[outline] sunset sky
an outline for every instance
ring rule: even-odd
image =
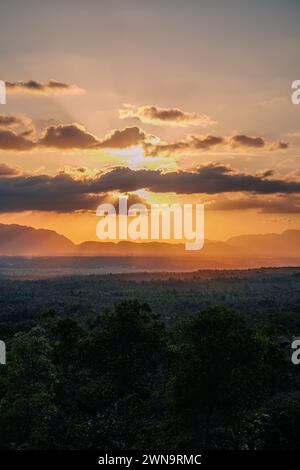
[[[147,0],[25,1],[12,0],[1,6],[0,27],[1,80],[7,81],[7,104],[0,107],[0,223],[12,223],[52,229],[67,236],[73,241],[96,240],[96,208],[100,202],[114,200],[119,193],[129,194],[133,201],[162,202],[204,202],[206,206],[205,237],[222,240],[237,234],[278,232],[300,227],[300,107],[291,103],[292,82],[300,77],[299,45],[300,41],[300,0],[226,0]]]

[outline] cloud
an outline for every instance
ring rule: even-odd
[[[265,178],[266,177],[241,173],[223,165],[210,165],[200,167],[197,171],[193,172],[184,171],[164,173],[159,170],[134,170],[124,167],[118,167],[106,173],[99,174],[94,177],[75,177],[63,172],[56,175],[15,174],[6,167],[2,167],[3,174],[0,173],[0,212],[16,212],[30,210],[65,212],[77,210],[95,210],[99,203],[107,201],[108,193],[131,193],[141,189],[147,189],[153,192],[162,193],[193,194],[245,193],[265,195],[271,195],[279,193],[289,195],[300,193],[300,182]]]
[[[15,128],[21,126],[26,126],[31,125],[31,119],[23,116],[7,115],[0,115],[0,128]]]
[[[260,177],[265,178],[270,177],[274,175],[274,170],[269,169],[265,169],[267,170],[264,170],[256,172],[256,175]]]
[[[120,149],[127,148],[138,145],[146,139],[146,134],[137,127],[129,127],[122,130],[114,130],[102,139],[101,139],[90,133],[82,126],[76,123],[68,125],[63,125],[51,126],[47,128],[39,140],[38,145],[50,148],[67,149],[95,149],[99,148],[108,149],[112,149],[116,148]]]
[[[155,144],[144,143],[145,155],[154,157],[162,155],[169,156],[179,154],[185,154],[211,151],[217,147],[225,152],[232,151],[232,149],[251,149],[267,151],[278,151],[290,148],[290,143],[282,141],[268,143],[263,137],[253,137],[241,134],[228,137],[224,137],[211,135],[204,136],[194,135],[189,135],[184,139],[171,143],[166,143],[162,142]]]
[[[222,211],[251,210],[258,210],[262,213],[287,213],[291,214],[300,213],[300,198],[293,195],[287,195],[282,196],[270,197],[267,198],[253,197],[234,199],[223,198],[213,202],[208,208],[211,210]]]
[[[33,141],[27,138],[28,131],[24,133],[20,133],[18,134],[11,130],[7,129],[0,129],[0,150],[25,151],[31,150],[37,145]]]
[[[133,118],[138,120],[143,123],[164,126],[177,126],[181,127],[196,126],[206,126],[216,123],[210,117],[203,115],[183,111],[177,108],[161,108],[153,105],[137,106],[126,104],[119,111],[119,117],[122,119]]]
[[[260,137],[253,137],[242,134],[240,135],[235,135],[230,138],[230,143],[233,148],[240,148],[242,147],[258,149],[265,149],[270,151],[274,151],[285,150],[290,148],[290,143],[282,141],[272,142],[267,142],[264,138]]]
[[[270,145],[270,150],[276,151],[277,150],[285,150],[289,148],[290,148],[290,143],[283,141],[279,141],[274,143]]]
[[[265,146],[265,142],[263,138],[259,137],[250,137],[246,135],[236,135],[231,138],[231,142],[233,146],[243,147],[243,146],[247,147],[256,148],[262,148]]]
[[[97,201],[98,205],[104,203],[108,203],[112,204],[115,208],[116,212],[116,214],[119,214],[119,200],[118,196],[122,193],[109,193],[105,194]],[[149,207],[149,203],[144,199],[137,194],[133,193],[128,193],[126,194],[121,194],[124,195],[122,196],[127,195],[127,207],[128,207],[134,204],[142,204],[146,207],[148,208]]]
[[[117,207],[117,194],[111,194],[108,192],[99,191],[93,192],[92,187],[93,179],[79,179],[62,172],[54,176],[46,175],[20,175],[16,170],[6,167],[0,165],[0,213],[21,212],[30,210],[41,211],[67,212],[78,211],[86,211],[95,210],[99,204],[110,202]],[[144,202],[137,194],[129,194],[129,204]]]
[[[74,123],[69,125],[63,125],[51,126],[46,129],[43,134],[38,143],[41,146],[50,148],[67,149],[86,149],[95,148],[99,144],[99,140],[94,135],[90,133],[82,126],[78,124]]]
[[[153,192],[167,192],[181,194],[214,194],[226,192],[248,192],[261,194],[284,193],[296,193],[300,192],[300,182],[272,179],[250,174],[246,174],[233,170],[231,167],[217,164],[200,167],[197,171],[193,172],[184,171],[163,173],[161,170],[132,170],[128,168],[121,167],[104,174],[92,185],[97,190],[108,191],[119,190],[123,192],[130,191],[135,191],[139,189],[147,189]]]
[[[25,116],[7,115],[0,115],[0,149],[7,150],[12,150],[16,151],[21,150],[29,150],[35,146],[35,143],[30,140],[35,134],[35,129],[31,119]],[[21,128],[17,134],[15,131],[16,128]],[[5,132],[6,129],[9,132]]]
[[[6,81],[6,89],[7,93],[14,94],[21,93],[45,95],[56,94],[64,94],[75,95],[84,93],[85,91],[76,85],[72,85],[62,82],[55,80],[51,80],[47,83],[42,83],[35,80],[30,80],[26,82],[22,81],[14,82]]]
[[[162,155],[169,156],[212,151],[217,147],[225,152],[237,148],[251,148],[276,151],[289,149],[290,143],[283,141],[268,143],[261,137],[250,137],[246,135],[237,135],[229,137],[225,137],[210,135],[205,136],[189,135],[184,139],[169,143],[160,141],[157,137],[146,133],[137,126],[127,127],[121,130],[115,129],[102,138],[97,136],[86,130],[84,126],[77,123],[65,124],[52,124],[43,131],[39,139],[34,139],[35,129],[30,118],[24,116],[0,115],[0,150],[29,150],[36,147],[53,148],[65,150],[86,149],[125,149],[139,145],[143,147],[145,155],[154,157]],[[24,127],[21,133],[12,130],[18,127]]]
[[[89,195],[86,184],[82,181],[74,179],[68,175],[62,173],[54,176],[46,175],[25,175],[8,178],[4,178],[0,177],[0,212],[20,212],[30,210],[65,212],[70,212],[76,210],[88,210],[97,207],[97,202],[99,198],[95,195]]]
[[[132,147],[138,145],[147,140],[147,135],[138,127],[128,127],[122,130],[114,130],[98,143],[98,148],[118,148],[120,149]]]
[[[0,163],[0,178],[5,177],[15,176],[19,174],[21,172],[15,168],[11,167],[4,163]]]
[[[191,135],[185,139],[172,143],[147,144],[147,143],[144,144],[144,148],[146,155],[151,156],[165,155],[169,156],[173,154],[180,154],[189,152],[202,151],[207,151],[223,143],[224,143],[224,138],[216,136],[209,135],[205,137]]]
[[[114,130],[101,139],[86,130],[84,126],[76,123],[66,125],[53,125],[48,127],[37,141],[30,139],[34,132],[33,128],[29,127],[24,131],[18,134],[9,129],[4,129],[0,127],[0,149],[5,150],[30,150],[37,147],[52,148],[65,150],[78,149],[120,149],[129,148],[150,140],[152,136],[147,135],[138,127],[128,127],[121,130]],[[3,119],[3,121],[12,126],[17,125],[17,121],[12,119]]]

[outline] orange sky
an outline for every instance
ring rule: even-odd
[[[280,232],[293,228],[300,229],[300,177],[299,168],[300,148],[299,107],[291,103],[291,84],[299,75],[297,43],[300,35],[296,20],[300,5],[284,6],[275,0],[270,11],[267,0],[253,3],[251,8],[243,2],[237,9],[233,0],[216,8],[209,2],[188,1],[184,8],[168,1],[170,7],[131,0],[127,6],[117,0],[98,4],[94,2],[69,10],[65,1],[59,2],[60,18],[47,6],[40,6],[30,1],[17,7],[12,3],[0,20],[0,37],[3,50],[0,79],[7,81],[7,104],[0,107],[0,223],[15,223],[56,230],[77,243],[86,240],[96,240],[96,201],[124,192],[149,203],[162,202],[205,203],[205,237],[223,240],[238,234]],[[130,177],[142,182],[132,184],[119,178],[112,186],[102,179],[96,192],[90,193],[83,185],[112,172],[117,168],[131,169]],[[189,174],[199,172],[199,184],[189,191]],[[23,39],[22,44],[11,35],[17,28]],[[160,176],[177,172],[179,176],[170,180]],[[61,174],[69,176],[59,182],[55,176]],[[144,176],[140,170],[150,170]]]

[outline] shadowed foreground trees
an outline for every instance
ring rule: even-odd
[[[1,368],[0,385],[0,440],[2,448],[15,448],[19,449],[34,448],[42,448],[53,445],[53,440],[51,424],[57,412],[54,392],[57,378],[56,371],[51,359],[51,349],[49,341],[43,329],[36,327],[28,333],[17,334],[11,341],[7,367]]]
[[[174,406],[181,428],[185,430],[190,437],[189,445],[206,447],[210,442],[209,436],[212,425],[223,427],[227,430],[238,422],[240,417],[248,412],[273,391],[273,386],[279,372],[288,370],[286,362],[272,341],[261,331],[249,328],[241,315],[227,310],[222,307],[216,307],[204,311],[199,314],[177,323],[170,334],[169,347],[172,355],[169,388],[170,399]],[[277,363],[273,363],[276,355]]]
[[[289,373],[289,366],[282,353],[264,331],[249,327],[242,316],[220,307],[212,308],[180,322],[167,330],[163,322],[144,304],[130,301],[119,304],[111,311],[107,311],[92,322],[79,322],[69,318],[56,320],[53,315],[42,320],[42,325],[27,332],[11,336],[8,342],[8,365],[0,368],[0,447],[5,448],[128,449],[162,449],[212,447],[264,448],[270,446],[266,430],[270,422],[260,418],[256,441],[255,433],[246,433],[270,405],[270,400],[283,390]],[[276,438],[289,447],[289,436],[279,437],[291,428],[289,404],[283,404],[285,420],[272,415],[272,419],[276,424]]]

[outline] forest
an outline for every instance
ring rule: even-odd
[[[296,449],[300,447],[300,389],[299,368],[291,362],[291,341],[300,334],[300,270],[290,268],[241,271],[208,271],[179,274],[135,274],[108,276],[79,276],[39,280],[0,279],[0,337],[7,345],[7,365],[0,365],[0,449],[168,449]]]

